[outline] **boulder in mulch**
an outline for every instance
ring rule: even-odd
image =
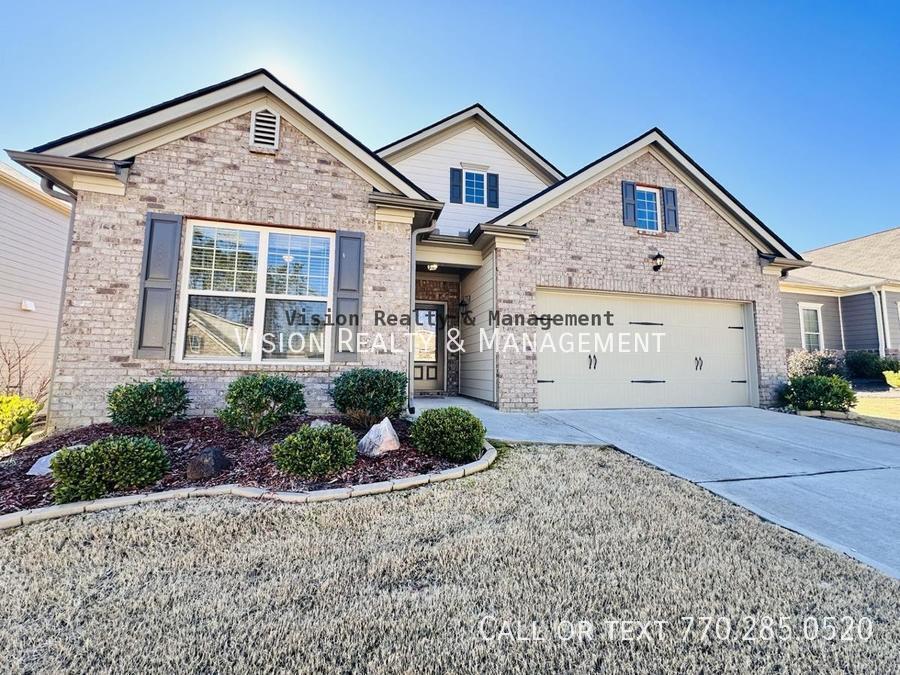
[[[51,473],[50,465],[51,459],[60,451],[58,450],[38,458],[27,472],[27,475],[32,476],[45,476]],[[77,444],[68,447],[72,449],[77,449],[85,447],[85,444]]]
[[[397,450],[400,446],[399,438],[390,421],[388,418],[384,418],[379,424],[373,426],[362,439],[358,442],[358,454],[362,456],[374,458],[379,457],[390,451]]]
[[[220,448],[216,447],[210,447],[203,450],[190,460],[187,465],[186,470],[187,478],[193,481],[211,478],[215,476],[230,467],[231,463]]]

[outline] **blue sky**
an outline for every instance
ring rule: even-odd
[[[718,3],[677,6],[665,3],[523,3],[514,8],[486,2],[361,4],[335,2],[150,3],[14,3],[3,8],[4,22],[18,29],[4,32],[1,50],[0,148],[24,149],[261,66],[268,68],[373,149],[478,100],[564,171],[569,173],[654,126],[658,126],[799,251],[900,225],[900,3]]]

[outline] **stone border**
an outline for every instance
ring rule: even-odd
[[[43,507],[0,515],[0,530],[8,529],[62,517],[145,503],[174,499],[215,496],[234,496],[255,499],[263,499],[295,504],[325,502],[394,492],[469,476],[485,470],[496,460],[497,450],[485,440],[483,454],[479,459],[464,465],[429,474],[424,474],[373,483],[355,485],[347,488],[325,489],[306,492],[279,492],[266,489],[233,484],[194,488],[181,488],[173,490],[129,495]]]
[[[852,411],[847,412],[826,410],[813,410],[809,411],[803,410],[796,411],[797,415],[807,417],[837,419],[856,419],[860,416]]]

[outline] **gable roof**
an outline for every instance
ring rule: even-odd
[[[564,179],[527,199],[491,220],[491,225],[508,226],[523,225],[544,212],[594,183],[641,152],[652,150],[658,158],[663,159],[701,189],[711,203],[717,205],[720,215],[728,215],[733,223],[741,226],[740,232],[754,243],[761,254],[772,255],[803,263],[802,257],[781,238],[767,226],[659,129],[654,127],[643,134],[573,173]]]
[[[432,144],[452,133],[459,127],[474,123],[478,124],[510,151],[515,157],[548,184],[552,184],[564,178],[565,174],[539,153],[506,125],[478,102],[376,150],[377,154],[382,158],[394,161],[414,153],[414,149]]]
[[[900,226],[887,230],[804,252],[804,257],[812,262],[811,266],[804,269],[791,272],[787,281],[800,284],[825,286],[833,288],[858,288],[889,282],[900,283]]]
[[[125,141],[179,122],[196,114],[223,106],[239,98],[257,92],[265,92],[282,102],[292,111],[310,124],[323,140],[330,141],[344,150],[350,159],[368,171],[378,182],[377,188],[412,198],[435,201],[433,197],[416,185],[313,105],[266,70],[258,69],[234,78],[209,86],[119,118],[32,148],[28,153],[84,158],[125,159],[116,155],[116,151],[125,152],[121,147]]]

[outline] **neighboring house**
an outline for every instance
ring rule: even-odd
[[[44,193],[35,181],[0,163],[0,379],[0,385],[33,396],[38,394],[50,376],[55,345],[63,281],[63,272],[68,242],[69,204]]]
[[[770,403],[786,372],[779,279],[782,272],[807,263],[656,128],[567,177],[478,104],[373,152],[266,71],[259,70],[24,152],[8,152],[12,158],[78,198],[52,412],[58,425],[67,426],[105,419],[105,392],[129,377],[152,377],[167,371],[189,382],[196,412],[209,413],[220,404],[226,385],[241,373],[263,370],[302,376],[312,411],[329,408],[328,387],[335,375],[358,364],[407,371],[415,393],[459,393],[510,410],[639,406],[754,405]],[[601,330],[620,333],[613,351],[602,344],[592,354],[510,348],[530,327],[511,327],[479,349],[480,330],[496,319],[574,313],[613,320]],[[627,348],[653,332],[665,333],[665,348],[659,353]],[[412,355],[405,349],[408,326],[382,319],[413,314],[418,318]],[[452,329],[459,329],[466,351],[444,349]],[[266,335],[281,335],[298,331],[296,344],[268,343]],[[570,327],[555,325],[540,333],[563,342]],[[355,330],[364,342],[342,339]]]
[[[810,266],[790,272],[781,282],[784,317],[785,342],[788,349],[870,350],[882,353],[900,353],[900,227],[805,252],[804,257],[811,262]]]

